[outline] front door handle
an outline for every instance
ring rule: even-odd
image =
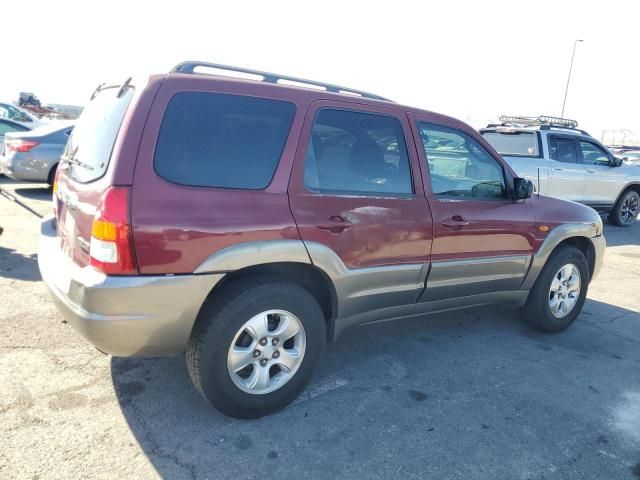
[[[459,215],[455,215],[450,219],[446,220],[440,223],[444,226],[450,228],[460,228],[469,225],[469,222]]]
[[[587,172],[590,173],[598,173],[594,170],[588,169]]]
[[[559,167],[554,167],[554,170],[558,171],[562,171],[564,169]]]
[[[330,216],[329,222],[316,224],[316,228],[323,230],[327,230],[333,233],[342,233],[346,229],[352,226],[351,222],[347,221],[341,216]]]

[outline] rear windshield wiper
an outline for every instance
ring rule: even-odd
[[[89,170],[94,170],[94,167],[90,165],[80,161],[78,159],[74,158],[74,156],[77,152],[77,147],[69,156],[62,155],[61,160],[71,164],[77,165],[81,167],[85,168]]]

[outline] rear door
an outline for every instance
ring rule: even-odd
[[[337,282],[346,289],[344,295],[351,298],[339,315],[348,316],[377,308],[413,304],[420,290],[429,259],[432,236],[432,223],[430,211],[422,190],[415,149],[410,147],[409,127],[405,113],[395,109],[348,102],[316,101],[311,106],[306,116],[289,189],[291,207],[302,238],[306,244],[313,262],[337,273]]]
[[[575,137],[569,136],[552,134],[548,136],[551,173],[551,180],[548,195],[558,198],[580,202],[583,200],[583,195],[586,179],[586,174],[584,166],[580,162]]]
[[[518,289],[527,271],[535,243],[533,232],[535,224],[534,210],[530,199],[515,202],[510,199],[509,190],[510,175],[499,159],[493,156],[475,136],[458,125],[436,124],[427,116],[411,115],[425,181],[424,188],[430,205],[434,223],[434,237],[431,258],[432,262],[425,290],[419,301],[430,301]]]
[[[615,202],[624,184],[624,174],[620,173],[616,168],[612,167],[612,155],[603,148],[594,142],[583,139],[578,140],[580,158],[586,172],[586,182],[583,197],[583,202],[596,207],[611,207]]]

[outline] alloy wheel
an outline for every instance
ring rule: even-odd
[[[581,284],[581,279],[580,272],[576,265],[570,263],[563,266],[557,271],[552,280],[549,292],[549,307],[554,317],[558,318],[562,318],[568,315],[573,309],[577,303],[580,294]]]
[[[630,193],[624,200],[622,205],[621,212],[621,219],[625,224],[629,224],[633,222],[637,216],[640,207],[638,197]]]
[[[227,362],[228,373],[236,386],[244,392],[252,394],[266,394],[274,391],[286,384],[295,374],[299,368],[304,357],[306,346],[306,335],[301,321],[292,313],[282,310],[268,310],[255,315],[240,328],[234,338],[228,351]]]

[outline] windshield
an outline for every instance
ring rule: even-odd
[[[482,135],[496,151],[502,155],[511,156],[519,156],[540,157],[538,138],[536,132],[499,132],[493,131],[491,132],[483,132]]]
[[[87,105],[78,119],[64,151],[63,158],[69,161],[69,176],[78,182],[85,183],[93,181],[103,176],[106,171],[120,126],[134,93],[134,89],[130,87],[118,98],[116,93],[120,90],[119,86],[104,89]]]

